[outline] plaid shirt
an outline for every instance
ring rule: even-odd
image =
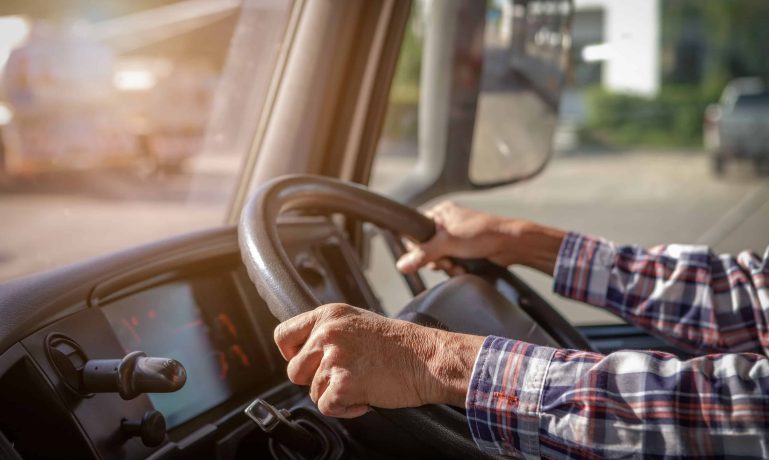
[[[769,458],[769,248],[763,259],[745,251],[737,258],[713,255],[706,246],[663,245],[649,250],[634,246],[622,246],[572,233],[564,239],[556,264],[554,289],[559,294],[606,309],[677,346],[706,355],[684,361],[671,354],[651,351],[621,351],[605,355],[596,353],[546,347],[498,337],[487,337],[478,355],[467,396],[466,406],[470,428],[479,448],[491,453],[530,458],[623,458],[634,457],[671,458]]]

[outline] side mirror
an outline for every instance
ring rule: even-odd
[[[558,115],[558,105],[566,68],[573,8],[572,0],[550,1],[514,0],[503,2],[493,21],[487,21],[487,3],[474,0],[444,0],[439,2],[429,2],[425,20],[425,37],[422,57],[418,125],[419,152],[416,167],[389,193],[396,199],[414,205],[449,192],[488,188],[511,183],[531,177],[543,169],[549,158]]]

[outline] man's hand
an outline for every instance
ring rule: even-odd
[[[552,274],[559,249],[565,233],[559,230],[541,226],[530,221],[506,218],[460,207],[450,202],[444,202],[424,213],[436,222],[436,234],[430,241],[417,245],[412,245],[409,251],[401,257],[397,264],[398,269],[406,273],[411,273],[425,266],[445,271],[451,275],[462,274],[462,268],[450,263],[449,257],[468,258],[484,258],[502,266],[517,264],[527,265],[548,274]]]
[[[389,319],[365,310],[342,304],[328,304],[283,322],[275,329],[274,338],[283,356],[288,362],[287,372],[291,381],[296,384],[310,386],[310,396],[323,414],[337,417],[350,418],[362,415],[372,406],[387,408],[415,407],[426,404],[441,403],[463,406],[475,358],[484,338],[432,329],[404,321]]]

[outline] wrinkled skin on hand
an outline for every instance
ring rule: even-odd
[[[398,260],[397,268],[404,273],[412,273],[425,266],[437,270],[442,270],[453,276],[464,273],[463,268],[450,262],[449,257],[468,258],[484,258],[503,267],[515,264],[527,265],[551,275],[559,248],[565,232],[556,229],[545,227],[523,219],[507,218],[461,207],[447,200],[427,211],[425,215],[433,219],[436,225],[436,233],[429,241],[418,244],[409,244],[409,251]]]
[[[295,317],[279,325],[275,331],[275,340],[288,364],[288,377],[296,384],[310,386],[310,396],[323,414],[340,417],[356,417],[368,411],[369,407],[398,408],[442,403],[463,406],[475,358],[485,338],[428,328],[403,321],[386,318],[365,310],[342,304],[329,304]],[[412,247],[398,262],[398,269],[412,273],[427,264],[455,275],[462,271],[450,262],[447,257],[484,258],[503,266],[518,263],[528,265],[545,273],[552,273],[558,251],[565,233],[560,230],[544,227],[525,220],[509,219],[459,207],[446,201],[426,213],[436,222],[437,233],[430,241]]]
[[[436,225],[436,234],[430,241],[418,245],[412,244],[409,251],[398,261],[398,267],[402,272],[410,273],[424,266],[436,269],[444,270],[453,275],[462,274],[461,267],[454,266],[446,257],[450,256],[462,258],[486,258],[495,263],[505,266],[515,262],[514,257],[505,241],[511,239],[527,221],[509,219],[461,207],[449,201],[445,201],[427,211],[425,215],[433,219]]]
[[[285,359],[289,361],[287,372],[290,380],[297,385],[310,385],[310,396],[324,415],[349,418],[363,415],[372,406],[386,408],[414,407],[434,403],[463,404],[475,356],[484,338],[451,333],[383,317],[369,311],[342,304],[329,304],[295,317],[279,325],[274,332],[275,341]]]

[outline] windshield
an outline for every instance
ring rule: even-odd
[[[735,109],[746,110],[754,110],[758,109],[765,110],[769,107],[769,93],[763,92],[764,93],[749,94],[745,94],[738,97],[735,104]]]
[[[0,281],[149,241],[223,223],[243,160],[249,152],[286,28],[291,2],[287,0],[224,0],[73,2],[14,0],[0,4],[0,221]]]

